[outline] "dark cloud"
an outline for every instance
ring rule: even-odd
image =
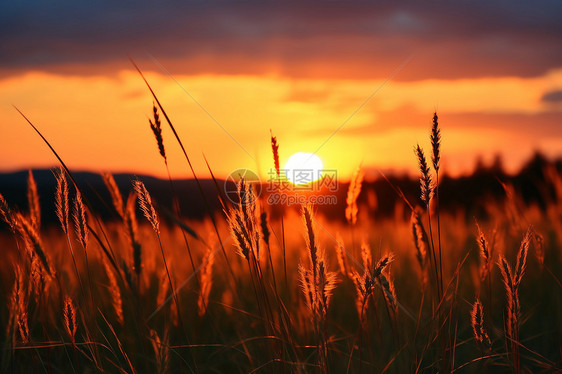
[[[63,70],[60,66],[80,66],[85,70],[116,63],[127,67],[126,57],[128,53],[141,60],[146,58],[147,51],[163,62],[173,73],[277,73],[292,76],[317,76],[348,78],[385,77],[409,56],[414,55],[413,60],[396,79],[449,78],[510,75],[535,76],[562,65],[562,24],[559,16],[562,12],[562,2],[545,1],[538,5],[524,1],[435,1],[402,3],[387,1],[324,1],[312,2],[291,0],[282,2],[258,1],[235,2],[219,0],[207,1],[101,1],[93,2],[36,0],[25,2],[3,2],[0,8],[0,69],[12,72],[31,68]]]
[[[562,90],[554,90],[556,91],[551,91],[546,93],[541,97],[541,101],[545,103],[562,103]]]

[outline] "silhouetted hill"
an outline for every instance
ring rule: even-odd
[[[562,161],[551,162],[541,155],[537,154],[515,175],[508,175],[501,169],[501,163],[495,163],[489,167],[480,165],[472,175],[454,178],[443,175],[440,181],[441,210],[461,210],[469,218],[485,214],[485,206],[490,200],[501,201],[505,198],[504,184],[512,185],[521,195],[527,204],[533,203],[544,209],[549,202],[555,199],[554,187],[544,172],[549,168],[561,172]],[[388,176],[388,181],[382,178],[370,183],[364,183],[358,202],[364,206],[377,207],[372,212],[378,218],[394,215],[397,204],[401,199],[395,190],[400,189],[412,205],[420,205],[418,180],[407,176]],[[95,211],[104,219],[117,219],[117,215],[111,205],[111,198],[99,174],[86,172],[73,172],[78,184]],[[115,174],[114,178],[125,199],[132,189],[132,180],[138,178],[143,181],[156,202],[162,207],[167,207],[171,212],[173,205],[173,196],[169,180],[146,176],[128,174]],[[179,199],[182,216],[193,219],[201,219],[209,214],[195,179],[174,180],[174,190]],[[0,192],[11,206],[21,210],[27,210],[27,170],[19,172],[0,174]],[[56,222],[54,199],[56,184],[55,176],[51,170],[34,170],[33,172],[38,188],[42,213],[42,219],[45,224]],[[217,195],[217,187],[224,198],[225,180],[218,180],[216,185],[213,180],[203,178],[200,182],[210,209],[214,213],[220,212],[221,206]],[[337,204],[317,207],[330,218],[343,220],[345,216],[345,208],[348,183],[340,183],[338,190],[332,193],[337,197]],[[280,212],[280,206],[272,206],[267,209],[274,215]],[[225,185],[231,192],[235,186],[230,182]],[[262,188],[264,198],[268,196],[267,188]],[[297,205],[290,208],[297,209]]]
[[[110,195],[100,175],[95,173],[85,172],[73,172],[73,176],[83,192],[85,198],[90,201],[95,211],[104,219],[118,219],[117,214],[113,208]],[[173,197],[169,180],[160,179],[148,176],[129,174],[114,174],[115,181],[125,200],[132,189],[132,181],[137,178],[143,181],[153,197],[159,204],[170,209],[173,207]],[[180,202],[182,215],[195,219],[202,219],[205,215],[207,210],[199,189],[194,179],[174,180],[174,190]],[[0,174],[0,192],[4,197],[11,207],[17,207],[22,210],[26,210],[28,206],[27,199],[27,185],[28,171],[19,171],[19,172]],[[43,222],[48,223],[56,221],[54,199],[56,187],[56,180],[52,170],[32,170],[37,185],[40,201]],[[216,211],[221,207],[216,193],[217,189],[213,180],[203,179],[199,181],[211,210]],[[71,197],[74,189],[71,185]]]

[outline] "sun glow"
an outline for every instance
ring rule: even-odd
[[[323,166],[323,162],[316,154],[312,153],[297,152],[290,157],[285,165],[284,171],[287,178],[290,182],[296,185],[301,185],[313,182],[321,177]]]

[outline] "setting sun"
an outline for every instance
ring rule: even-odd
[[[322,161],[316,154],[312,153],[297,152],[289,158],[284,168],[287,179],[292,183],[296,185],[300,185],[310,183],[320,178],[322,173],[323,165]]]

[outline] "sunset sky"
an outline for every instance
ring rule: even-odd
[[[433,1],[425,2],[341,1],[251,1],[210,1],[113,2],[44,1],[4,2],[0,6],[0,154],[2,171],[55,166],[57,160],[11,105],[18,106],[43,133],[73,170],[145,173],[164,177],[166,172],[148,123],[153,99],[126,56],[130,55],[140,66],[173,121],[200,176],[208,175],[202,154],[206,156],[215,174],[223,178],[238,167],[259,170],[264,176],[271,165],[270,128],[279,139],[282,164],[295,152],[317,152],[327,168],[338,169],[345,178],[361,163],[365,169],[412,171],[417,167],[412,147],[418,142],[426,148],[433,110],[437,110],[443,131],[443,170],[453,174],[470,172],[478,155],[487,161],[500,153],[508,170],[514,171],[537,149],[552,157],[562,156],[562,2],[556,1],[529,2],[519,1]],[[173,177],[192,176],[169,128],[164,124],[163,134]]]

